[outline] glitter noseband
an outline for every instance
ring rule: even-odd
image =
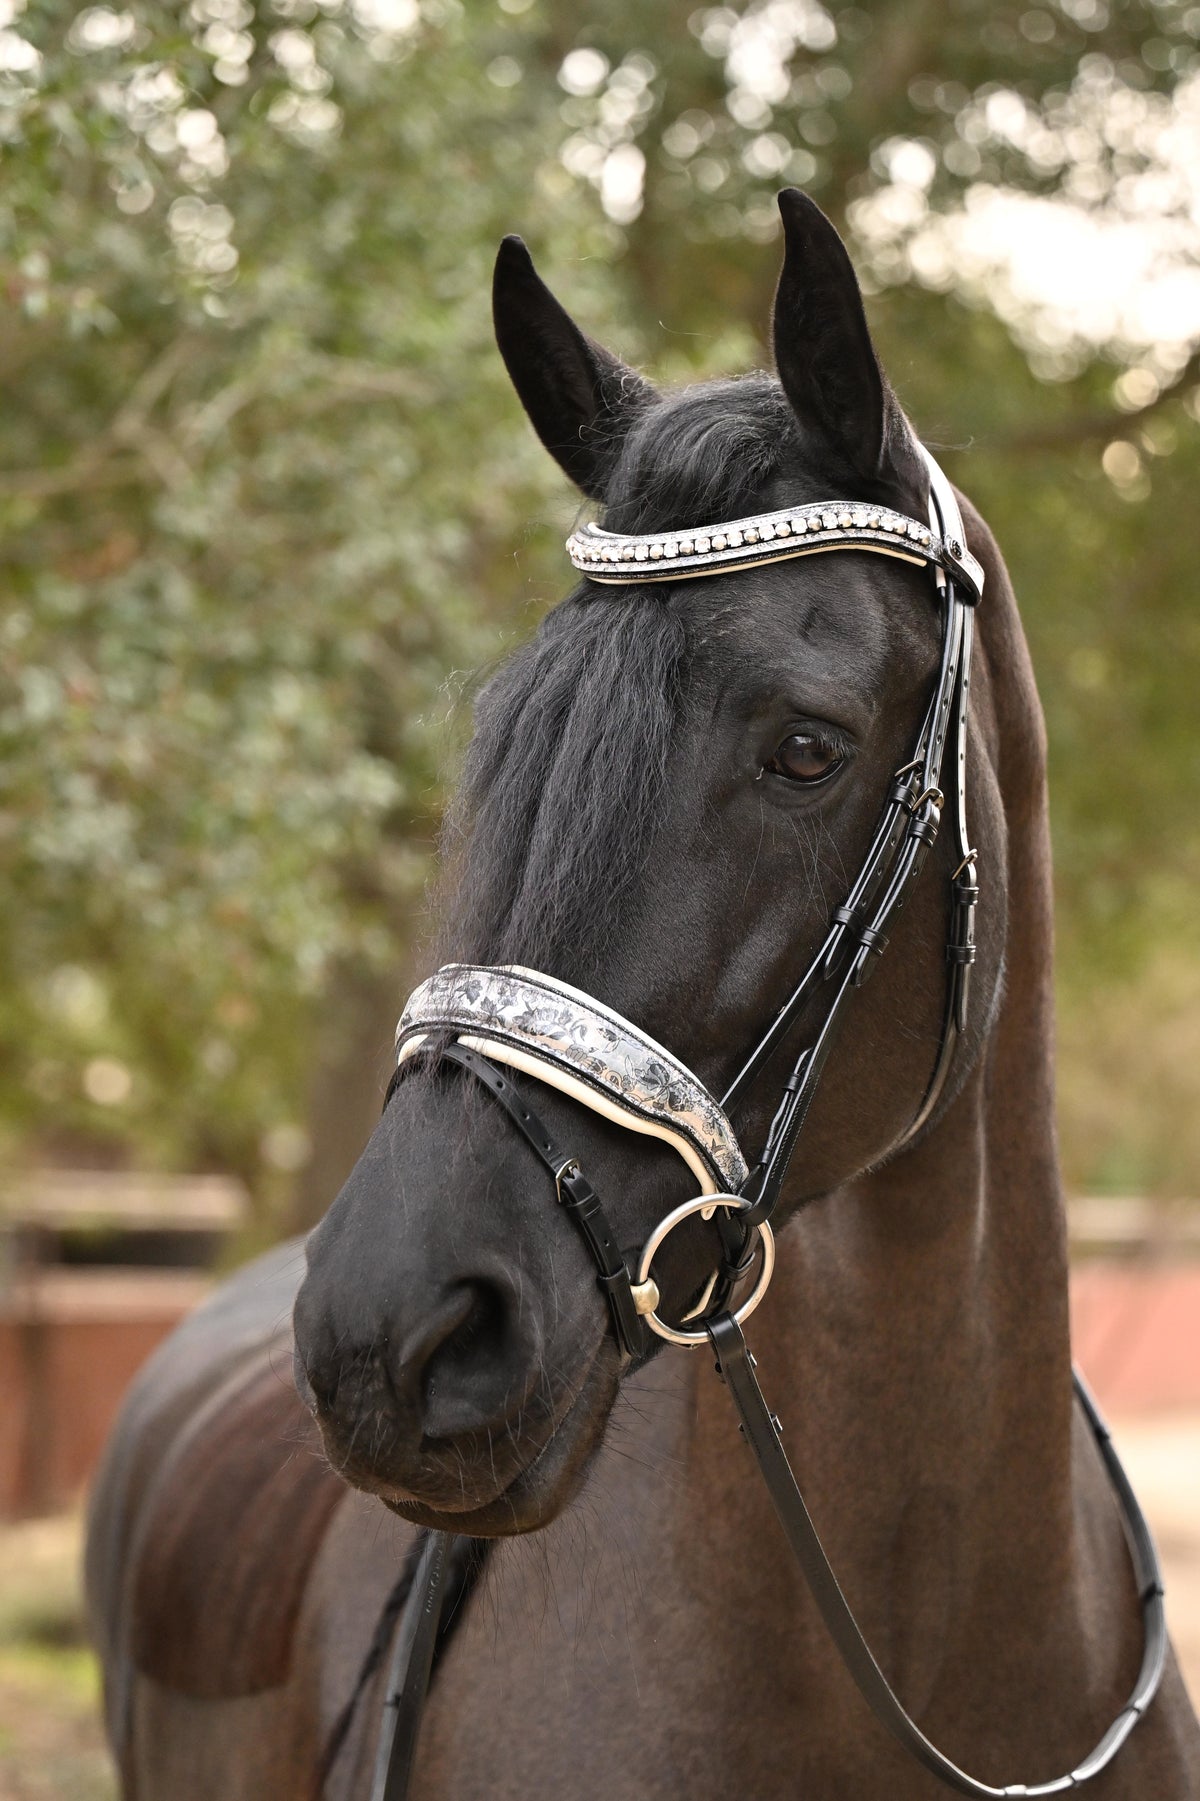
[[[638,584],[716,575],[818,552],[859,549],[930,567],[942,615],[940,664],[911,760],[893,774],[866,859],[806,970],[718,1104],[688,1067],[631,1022],[570,985],[524,968],[447,965],[413,992],[397,1029],[398,1065],[388,1097],[423,1052],[467,1068],[501,1105],[553,1178],[558,1199],[575,1219],[596,1264],[621,1354],[630,1361],[646,1355],[648,1329],[675,1343],[711,1345],[786,1536],[842,1658],[872,1712],[908,1752],[950,1789],[981,1801],[1065,1795],[1108,1767],[1156,1693],[1167,1652],[1162,1582],[1153,1540],[1094,1402],[1077,1373],[1076,1392],[1121,1507],[1143,1619],[1143,1658],[1131,1697],[1090,1755],[1067,1774],[1043,1783],[998,1788],[970,1777],[934,1746],[906,1713],[865,1643],[816,1534],[783,1447],[780,1425],[763,1398],[740,1324],[765,1294],[775,1261],[770,1219],[841,1018],[887,942],[886,928],[904,903],[936,838],[946,803],[941,774],[950,744],[948,811],[956,843],[948,912],[945,997],[939,1047],[917,1112],[892,1152],[906,1145],[933,1116],[966,1024],[979,886],[966,822],[966,748],[974,608],[982,594],[983,570],[967,550],[956,496],[936,462],[924,451],[930,482],[929,524],[859,502],[836,500],[684,531],[630,537],[586,525],[567,541],[572,564],[594,584]],[[563,1153],[507,1070],[532,1076],[630,1131],[659,1138],[682,1156],[701,1191],[660,1220],[637,1255],[623,1254],[577,1157]],[[408,1650],[399,1643],[390,1723],[380,1747],[373,1801],[399,1801],[405,1792],[440,1614],[451,1535],[430,1533],[414,1581],[420,1604]],[[670,1231],[697,1212],[713,1223],[720,1245],[716,1268],[691,1312],[675,1327],[661,1319],[653,1260]],[[818,993],[833,991],[824,1018],[794,1061],[759,1156],[749,1169],[727,1117]],[[732,1312],[733,1291],[758,1266],[752,1293]]]
[[[632,1131],[662,1139],[678,1152],[706,1195],[738,1190],[749,1172],[729,1121],[702,1083],[675,1056],[633,1024],[573,986],[520,966],[491,967],[449,964],[420,985],[407,1002],[396,1033],[399,1062],[414,1054],[431,1034],[451,1032],[463,1043],[496,1061],[531,1074]]]
[[[717,1208],[747,1210],[739,1195],[749,1173],[730,1121],[705,1086],[681,1061],[633,1023],[576,988],[541,973],[515,966],[450,965],[441,968],[410,995],[397,1029],[397,1073],[431,1041],[442,1044],[441,1055],[469,1067],[507,1109],[554,1177],[559,1198],[596,1224],[598,1243],[592,1243],[621,1351],[634,1358],[646,1350],[642,1318],[658,1335],[680,1344],[704,1343],[706,1331],[672,1327],[657,1316],[659,1290],[649,1272],[656,1250],[675,1225],[695,1211],[710,1219]],[[620,1126],[664,1142],[682,1158],[700,1189],[699,1199],[683,1203],[660,1223],[637,1259],[636,1281],[629,1274],[630,1259],[619,1252],[602,1210],[575,1157],[560,1153],[540,1118],[507,1080],[487,1068],[498,1063],[531,1075]],[[774,1262],[774,1239],[765,1218],[758,1224],[762,1256],[758,1282],[736,1317],[746,1319],[767,1291]],[[717,1271],[683,1324],[706,1310],[719,1278]]]

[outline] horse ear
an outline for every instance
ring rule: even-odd
[[[568,475],[590,498],[601,499],[616,446],[633,416],[657,398],[654,388],[640,375],[583,334],[538,276],[522,238],[510,235],[503,240],[496,261],[493,288],[493,314],[497,342],[515,389],[540,439]]]
[[[900,408],[882,372],[870,336],[857,279],[848,254],[834,226],[806,194],[791,187],[778,195],[786,252],[775,298],[773,334],[777,371],[786,394],[801,423],[815,428],[848,459],[853,469],[867,479],[886,478],[917,467],[910,436]]]

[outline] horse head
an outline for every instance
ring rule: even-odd
[[[737,563],[709,579],[581,581],[484,688],[453,821],[444,956],[466,964],[529,967],[584,991],[648,1032],[721,1096],[806,971],[873,840],[882,800],[910,757],[937,682],[942,628],[934,585],[921,563],[846,547],[842,554]],[[478,1536],[526,1531],[547,1523],[574,1495],[602,1435],[624,1368],[586,1246],[555,1203],[553,1182],[501,1110],[461,1067],[435,1055],[413,1059],[341,1194],[311,1237],[295,1317],[297,1375],[337,1469],[412,1520]],[[498,345],[540,439],[617,535],[668,533],[837,499],[928,518],[928,466],[874,353],[852,264],[834,229],[806,196],[781,195],[786,247],[773,318],[777,377],[758,373],[663,394],[581,332],[540,280],[520,239],[503,242],[493,295]],[[928,1092],[945,1016],[947,891],[957,852],[945,833],[891,934],[891,948],[845,1021],[775,1213],[776,1222],[899,1152]],[[527,1084],[557,1141],[587,1169],[622,1247],[638,1247],[696,1184],[668,1145],[629,1132],[549,1087]],[[983,867],[1003,865],[1006,827],[996,769],[1001,718],[985,642],[970,705],[971,833]],[[979,1055],[999,995],[1005,938],[1004,899],[989,894],[970,1015],[931,1121],[950,1108]],[[703,1295],[716,1259],[714,1222],[695,1215],[664,1244],[653,1266],[663,1319],[682,1321]],[[731,1118],[744,1146],[764,1141],[789,1061],[780,1048],[740,1091]],[[1004,578],[987,527],[968,513],[972,549],[997,584]],[[788,1041],[801,1042],[828,1005],[817,991]]]

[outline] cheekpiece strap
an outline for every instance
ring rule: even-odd
[[[568,539],[565,547],[576,570],[600,584],[636,584],[677,580],[735,571],[816,553],[838,550],[865,550],[940,569],[953,578],[969,605],[978,601],[983,587],[983,569],[967,549],[961,529],[939,533],[932,525],[868,503],[834,499],[713,525],[648,534],[615,534],[592,522],[580,527]],[[936,483],[948,492],[950,485],[927,450],[924,454]]]
[[[485,1056],[532,1075],[620,1125],[668,1143],[689,1166],[703,1193],[738,1193],[748,1169],[729,1120],[702,1082],[673,1054],[630,1021],[579,990],[542,973],[517,966],[447,964],[417,988],[407,1002],[395,1034],[400,1064],[432,1037],[447,1034]]]

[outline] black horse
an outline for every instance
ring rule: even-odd
[[[419,1525],[500,1540],[437,1669],[415,1771],[418,1797],[690,1798],[700,1793],[927,1798],[945,1793],[867,1714],[792,1564],[707,1358],[670,1351],[625,1376],[590,1258],[529,1147],[468,1073],[445,1062],[409,1073],[306,1252],[285,1246],[224,1289],[148,1366],[119,1426],[95,1495],[88,1574],[113,1738],[127,1797],[361,1798],[369,1787],[394,1610],[379,1614]],[[1053,1127],[1050,873],[1042,722],[1012,590],[988,526],[963,502],[969,545],[986,572],[968,724],[973,839],[987,880],[969,1024],[931,1118],[908,1143],[944,1029],[946,886],[955,852],[943,836],[839,1038],[781,1197],[779,1263],[754,1339],[810,1508],[878,1660],[922,1730],[984,1781],[1036,1783],[1074,1766],[1125,1702],[1141,1656],[1142,1626],[1117,1506],[1070,1381],[1064,1217]],[[466,962],[527,965],[582,988],[651,1032],[720,1094],[810,960],[873,837],[881,794],[912,751],[937,667],[940,628],[926,571],[853,550],[665,584],[577,587],[484,690],[456,816],[444,954]],[[500,348],[539,436],[618,533],[664,532],[838,497],[927,517],[927,467],[875,357],[847,253],[811,201],[782,196],[786,247],[774,322],[777,371],[664,395],[582,334],[541,283],[518,239],[501,247],[494,298]],[[605,1197],[620,1244],[637,1244],[694,1186],[674,1153],[539,1087],[536,1104]],[[1094,1795],[1180,1801],[1200,1796],[1200,1731],[1172,1657],[1158,1696]],[[711,1259],[711,1227],[696,1218],[658,1267],[664,1313],[680,1318]],[[778,1070],[755,1081],[733,1116],[742,1143],[761,1143],[778,1096]],[[295,1365],[335,1477],[285,1382],[293,1295]]]

